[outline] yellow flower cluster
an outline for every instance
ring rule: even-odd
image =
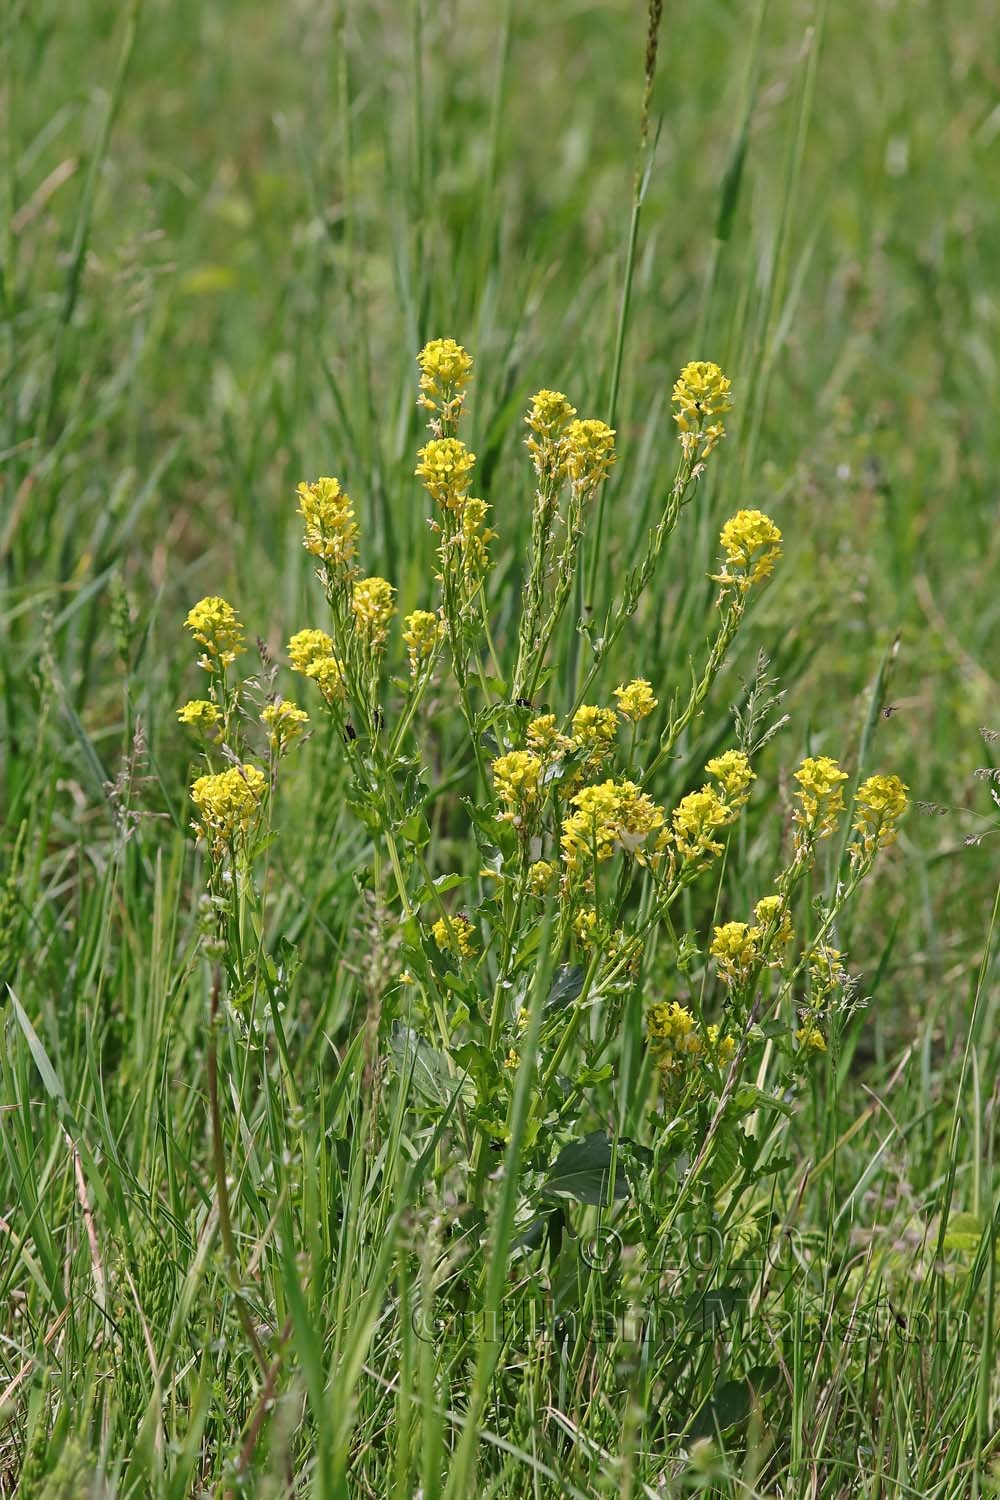
[[[186,615],[185,626],[204,649],[198,664],[209,672],[232,665],[243,642],[243,628],[233,608],[225,599],[218,596],[207,596],[194,605]]]
[[[528,725],[526,735],[528,746],[548,761],[556,760],[567,753],[572,747],[572,740],[559,731],[555,714],[549,713],[535,717]]]
[[[576,914],[573,921],[573,931],[579,943],[585,948],[592,948],[598,936],[599,922],[597,912],[593,907],[582,907]]]
[[[464,391],[471,377],[473,358],[453,338],[441,338],[428,342],[417,357],[420,371],[418,404],[430,412],[439,413],[447,420],[456,421],[464,398]]]
[[[583,704],[575,713],[572,720],[572,747],[585,753],[588,764],[592,767],[601,763],[611,754],[616,742],[618,725],[615,710]]]
[[[470,920],[462,914],[455,914],[446,919],[441,917],[432,924],[431,930],[435,943],[442,952],[454,953],[462,957],[471,957],[475,950],[473,938],[474,928]]]
[[[796,794],[799,804],[792,816],[801,827],[803,840],[810,842],[829,836],[835,829],[837,820],[844,807],[843,784],[848,776],[830,756],[806,757],[793,777],[799,784],[799,790]]]
[[[346,688],[343,665],[333,654],[333,641],[327,633],[319,629],[307,628],[296,633],[290,638],[287,648],[292,669],[316,683],[328,703],[344,700]]]
[[[416,677],[433,655],[444,634],[444,623],[437,614],[419,608],[406,616],[403,641],[407,648],[411,676]]]
[[[788,944],[793,936],[791,920],[780,895],[761,898],[754,908],[755,925],[739,921],[732,921],[715,927],[710,953],[716,960],[720,979],[730,988],[736,988],[748,979],[759,962],[780,963],[780,949]],[[774,931],[767,935],[773,925]]]
[[[723,586],[723,593],[733,588],[741,595],[769,577],[782,554],[781,548],[782,532],[768,516],[756,509],[745,509],[739,511],[723,525],[720,535],[720,543],[726,555],[722,571],[711,577]]]
[[[719,1067],[727,1066],[735,1052],[735,1040],[721,1034],[720,1027],[714,1024],[707,1027],[704,1039],[699,1032],[695,1018],[690,1010],[676,1002],[656,1002],[648,1008],[646,1019],[647,1036],[659,1070],[667,1080],[681,1073],[686,1067],[707,1057]]]
[[[527,871],[528,889],[531,895],[540,899],[552,889],[558,877],[557,867],[550,861],[541,859],[531,864]]]
[[[333,642],[331,637],[320,629],[307,628],[299,631],[290,638],[287,647],[291,668],[298,673],[305,674],[309,666],[315,661],[333,655]]]
[[[246,834],[256,818],[267,787],[266,777],[259,768],[251,764],[232,767],[223,772],[201,776],[192,785],[191,796],[201,820],[193,825],[198,834],[215,844],[230,842],[235,836]]]
[[[498,757],[492,764],[496,794],[507,810],[503,815],[506,820],[520,822],[527,820],[537,809],[541,800],[540,778],[544,764],[534,752],[523,750],[515,750]]]
[[[261,714],[261,721],[267,730],[270,745],[276,752],[280,753],[288,748],[301,736],[309,722],[309,717],[307,713],[288,700],[279,699],[275,702],[267,704]]]
[[[795,1031],[796,1039],[802,1049],[823,1052],[827,1050],[826,1040],[819,1026],[812,1022],[808,1022]]]
[[[358,580],[352,589],[351,608],[357,632],[364,646],[371,648],[382,648],[386,642],[389,623],[395,613],[393,601],[394,588],[383,578],[375,576]]]
[[[709,760],[706,765],[706,772],[718,782],[730,806],[744,806],[749,798],[749,789],[756,776],[751,767],[747,755],[741,750],[730,750]]]
[[[316,658],[305,668],[304,675],[316,684],[327,703],[342,702],[346,697],[346,682],[343,664],[337,657],[331,655]]]
[[[707,1042],[706,1051],[718,1067],[727,1067],[736,1052],[736,1041],[730,1036],[721,1034],[721,1027],[717,1024],[710,1024],[707,1029]]]
[[[721,792],[706,783],[700,790],[687,794],[674,809],[671,819],[671,833],[662,840],[663,845],[672,842],[683,864],[694,865],[710,860],[722,852],[722,845],[716,836],[720,830],[732,823],[749,798],[749,788],[756,777],[744,752],[731,749],[707,762],[706,770],[719,784]]]
[[[663,810],[646,794],[630,781],[624,780],[617,785],[620,799],[618,818],[618,840],[627,853],[634,854],[640,863],[645,863],[645,848],[649,835],[662,829],[665,821]]]
[[[700,447],[700,457],[704,460],[724,435],[725,429],[719,418],[731,408],[731,383],[716,363],[704,361],[693,361],[684,366],[673,388],[672,400],[676,410],[674,420],[678,424],[683,451],[686,458],[694,458]]]
[[[678,409],[675,419],[684,431],[691,424],[701,425],[706,419],[724,414],[731,409],[731,382],[716,363],[708,361],[692,361],[683,367],[673,388],[672,401]]]
[[[851,855],[855,863],[872,858],[878,849],[886,847],[896,840],[896,825],[908,806],[907,787],[897,775],[876,775],[868,777],[858,790],[854,806],[855,820],[853,827],[861,837],[851,845]]]
[[[595,419],[576,420],[570,422],[566,428],[562,444],[566,471],[574,487],[585,492],[593,492],[606,477],[615,460],[615,431],[602,421]]]
[[[732,821],[730,809],[714,788],[707,785],[698,791],[687,794],[678,804],[671,816],[673,842],[682,860],[687,864],[712,858],[721,853],[723,847],[716,837],[717,833]]]
[[[467,585],[470,589],[481,580],[487,570],[489,562],[488,546],[499,534],[485,524],[486,516],[492,507],[480,499],[470,496],[462,506],[460,526],[457,538],[461,551],[463,570]]]
[[[653,695],[650,682],[644,679],[635,679],[626,685],[616,688],[614,695],[618,701],[618,711],[628,721],[636,723],[652,714],[658,705],[658,699]]]
[[[759,925],[757,930],[759,943],[769,928],[774,927],[768,947],[785,947],[791,942],[794,934],[790,913],[782,897],[778,895],[772,895],[760,899],[754,909],[754,914]]]
[[[819,943],[809,956],[808,964],[810,976],[813,1007],[815,1008],[831,993],[836,989],[842,988],[847,982],[847,972],[842,962],[843,955],[841,951],[824,943]]]
[[[662,1072],[669,1075],[680,1071],[686,1061],[699,1056],[703,1045],[697,1031],[695,1018],[690,1010],[676,1002],[656,1002],[648,1008],[646,1020],[647,1035],[657,1059],[657,1064]]]
[[[434,438],[418,451],[418,463],[415,473],[421,480],[433,500],[447,510],[461,511],[466,502],[475,457],[461,440],[451,437]]]
[[[304,523],[303,545],[309,552],[345,571],[357,556],[357,540],[359,532],[351,499],[343,490],[338,479],[331,477],[322,477],[311,483],[302,482],[297,486],[298,512]]]
[[[189,701],[177,710],[177,718],[183,724],[204,733],[216,725],[222,717],[219,710],[215,704],[208,700],[198,700]]]
[[[563,858],[569,874],[575,874],[591,861],[602,862],[612,857],[617,847],[621,847],[642,861],[646,839],[664,825],[663,811],[632,782],[608,780],[598,785],[584,787],[570,799],[574,810],[563,822],[561,836]]]
[[[573,796],[571,802],[576,811],[563,821],[561,840],[564,861],[570,871],[574,872],[591,859],[597,862],[602,862],[612,857],[617,836],[620,801],[618,790],[613,780],[608,780],[601,784],[584,788]]]
[[[720,978],[729,988],[736,988],[749,977],[757,957],[756,939],[759,929],[753,928],[745,922],[731,921],[715,928],[710,953],[716,960]]]
[[[530,431],[526,444],[537,474],[541,476],[547,473],[558,475],[562,465],[561,453],[563,433],[576,414],[576,410],[562,392],[542,389],[533,396],[525,421]]]

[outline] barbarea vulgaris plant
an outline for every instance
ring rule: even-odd
[[[651,1257],[683,1213],[713,1216],[721,1195],[751,1191],[801,1080],[835,1044],[841,1020],[860,1003],[843,953],[834,946],[840,913],[897,833],[908,791],[894,774],[871,774],[852,792],[848,773],[828,754],[809,755],[790,770],[787,851],[747,910],[731,910],[722,868],[737,856],[758,778],[747,722],[703,764],[691,761],[690,739],[739,630],[782,559],[782,531],[758,508],[739,508],[721,525],[710,640],[684,686],[643,677],[641,657],[621,668],[625,633],[721,441],[733,397],[730,381],[711,361],[686,364],[672,389],[679,448],[677,472],[643,545],[599,624],[578,618],[581,557],[595,503],[619,461],[617,433],[557,390],[539,389],[524,415],[533,494],[519,613],[512,628],[491,618],[490,574],[498,540],[491,504],[477,494],[477,460],[461,434],[474,360],[454,339],[435,339],[419,355],[418,401],[429,423],[414,464],[434,539],[435,570],[424,597],[403,598],[392,581],[364,571],[365,532],[343,480],[322,476],[297,487],[303,546],[316,562],[317,610],[287,640],[287,671],[303,706],[276,691],[274,671],[241,676],[243,630],[232,606],[216,596],[194,605],[187,619],[209,687],[178,711],[205,763],[192,783],[193,830],[204,849],[212,948],[234,1015],[253,1001],[267,937],[255,866],[268,856],[271,803],[286,756],[320,753],[304,744],[310,718],[328,718],[344,758],[350,805],[372,840],[372,875],[396,969],[377,1016],[378,1046],[405,1074],[416,1053],[450,1086],[411,1108],[450,1113],[460,1197],[484,1204],[496,1151],[509,1134],[518,1071],[532,1068],[518,1213],[527,1224],[559,1212],[552,1174],[561,1153],[583,1138],[622,1221]],[[442,705],[464,719],[466,761],[436,793],[433,746]],[[434,835],[443,801],[477,846],[474,867],[447,868]],[[552,671],[568,624],[581,644],[575,674]],[[688,1162],[681,1175],[661,1170],[672,1159]],[[606,1124],[619,1121],[613,1152]]]

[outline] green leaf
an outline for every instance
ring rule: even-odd
[[[717,1189],[721,1189],[737,1169],[740,1161],[739,1138],[741,1134],[731,1125],[723,1125],[716,1137],[709,1160],[708,1169],[713,1186]]]
[[[705,1331],[727,1324],[735,1308],[746,1301],[746,1293],[739,1287],[728,1285],[709,1288],[703,1292],[692,1293],[686,1300],[686,1309],[690,1325]]]
[[[424,848],[430,841],[430,829],[426,817],[419,811],[411,814],[400,823],[400,832],[407,843],[416,848]]]
[[[769,1019],[759,1024],[758,1028],[763,1038],[772,1039],[786,1034],[789,1028],[787,1022],[775,1019]]]
[[[451,1069],[448,1057],[430,1046],[411,1028],[397,1023],[393,1027],[389,1040],[390,1051],[403,1078],[409,1077],[415,1090],[428,1104],[449,1105],[458,1090],[461,1102],[471,1104],[475,1098],[474,1085],[468,1077],[457,1076]]]
[[[553,1164],[543,1190],[544,1197],[569,1197],[581,1202],[593,1205],[606,1204],[611,1179],[612,1143],[604,1131],[595,1131],[581,1141],[572,1143],[562,1149]],[[619,1168],[615,1175],[614,1200],[624,1199],[629,1195],[625,1172]]]
[[[560,1009],[578,998],[582,991],[585,972],[581,965],[564,965],[557,969],[547,997],[544,1004],[544,1011],[548,1013]]]
[[[944,1238],[944,1248],[965,1253],[975,1253],[979,1246],[983,1232],[983,1226],[975,1214],[968,1212],[960,1212],[951,1216]]]
[[[418,890],[414,899],[418,903],[423,903],[431,900],[434,892],[441,894],[449,892],[466,883],[467,877],[460,874],[453,874],[438,876],[429,884],[425,884]]]
[[[737,1089],[733,1100],[736,1110],[741,1115],[758,1108],[774,1110],[790,1118],[794,1112],[791,1107],[785,1100],[767,1093],[751,1084]]]
[[[780,1372],[778,1365],[767,1365],[763,1364],[755,1366],[749,1371],[748,1382],[754,1394],[759,1395],[771,1389],[779,1382]]]
[[[750,1387],[746,1381],[730,1380],[717,1387],[709,1401],[696,1418],[691,1430],[691,1437],[710,1437],[723,1434],[731,1428],[744,1421],[749,1414],[751,1402]]]
[[[32,1024],[12,988],[7,987],[14,1013],[23,1033],[32,1057],[48,1094],[61,1105],[66,1105],[66,1095],[62,1084]]]

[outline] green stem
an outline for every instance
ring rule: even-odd
[[[230,1279],[242,1328],[262,1374],[267,1377],[268,1362],[239,1285],[231,1283],[238,1270],[238,1257],[232,1222],[218,1086],[217,1044],[221,985],[221,971],[216,967],[212,981],[208,1062],[208,1084],[213,1160],[216,1183],[220,1231]]]

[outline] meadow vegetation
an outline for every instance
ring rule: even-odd
[[[982,1496],[1000,1491],[996,1301],[998,683],[996,676],[1000,110],[986,4],[735,0],[704,6],[452,4],[7,3],[4,13],[0,811],[0,1497],[504,1497]]]

